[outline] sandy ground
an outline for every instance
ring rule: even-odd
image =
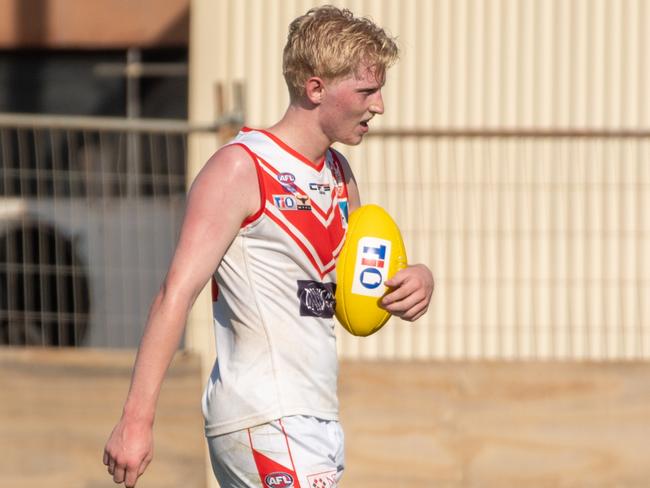
[[[438,487],[650,487],[650,364],[512,363],[447,363],[343,362],[340,385],[341,415],[346,433],[346,471],[343,488]],[[97,488],[114,486],[101,462],[102,447],[119,414],[128,386],[134,353],[130,351],[0,349],[0,488]],[[162,391],[155,429],[155,459],[137,487],[204,487],[206,474],[200,401],[203,382],[197,357],[182,353],[175,358]]]

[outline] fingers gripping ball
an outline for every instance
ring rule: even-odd
[[[346,234],[346,240],[338,259],[336,269],[337,281],[335,314],[342,326],[352,334],[358,336],[368,336],[379,330],[390,318],[391,314],[379,306],[380,300],[389,289],[383,283],[407,265],[406,251],[399,228],[387,212],[377,205],[364,205],[351,213]]]

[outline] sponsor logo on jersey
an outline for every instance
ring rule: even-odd
[[[294,174],[287,172],[277,174],[277,179],[280,183],[284,189],[292,193],[296,192],[297,188],[295,185],[296,178]]]
[[[332,163],[330,167],[334,178],[336,182],[335,191],[337,196],[342,197],[344,196],[344,192],[345,188],[344,179],[341,173],[337,164]]]
[[[297,203],[297,209],[300,210],[311,210],[311,202],[310,198],[306,195],[300,194],[296,194],[295,196]]]
[[[265,476],[264,481],[266,488],[290,488],[294,486],[294,480],[292,475],[288,473],[284,472],[275,472],[269,474]]]
[[[293,195],[289,195],[285,194],[277,195],[274,194],[273,197],[274,205],[279,209],[285,211],[294,210],[298,210],[298,205]]]
[[[331,191],[331,188],[329,184],[311,182],[309,185],[310,190],[318,191],[320,195],[325,195],[326,193]]]
[[[347,228],[348,220],[348,201],[346,200],[342,200],[338,202],[338,204],[341,216],[342,223],[343,229]]]
[[[388,263],[390,262],[391,242],[387,240],[371,237],[364,237],[359,240],[357,251],[357,259],[355,265],[354,280],[352,288],[352,293],[363,295],[381,297],[384,291],[383,282],[388,279]]]
[[[335,297],[336,283],[324,283],[311,280],[297,280],[298,289],[297,296],[298,296],[300,305],[300,315],[305,316],[325,318],[333,318],[336,304]]]
[[[278,181],[281,183],[294,183],[296,179],[294,175],[291,173],[285,172],[283,173],[279,173],[277,176]]]
[[[315,474],[307,476],[308,486],[310,488],[334,488],[336,485],[336,470],[332,470],[332,471]]]

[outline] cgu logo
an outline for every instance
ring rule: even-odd
[[[284,183],[294,183],[296,178],[295,177],[292,173],[288,173],[284,172],[286,173],[281,173],[277,175],[277,178],[279,182]]]
[[[265,478],[265,485],[269,488],[290,488],[294,486],[294,481],[293,477],[289,474],[284,472],[276,472],[268,474]]]

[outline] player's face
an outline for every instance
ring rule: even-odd
[[[355,75],[347,78],[326,83],[326,95],[321,106],[321,127],[332,142],[339,142],[349,145],[356,145],[360,143],[363,137],[369,130],[368,124],[373,117],[384,112],[384,106],[381,91],[384,81],[383,77],[379,80],[372,69],[362,69]]]

